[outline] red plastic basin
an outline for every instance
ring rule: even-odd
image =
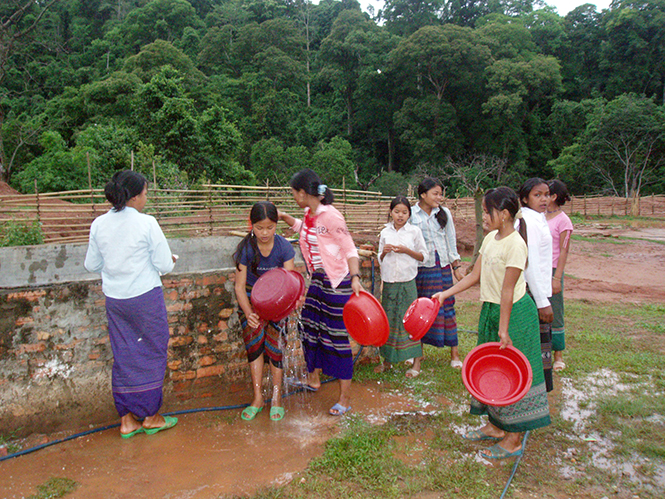
[[[282,268],[276,268],[268,271],[261,276],[254,285],[250,296],[250,300],[254,309],[261,319],[273,321],[280,321],[289,315],[295,308],[298,299],[302,294],[304,287],[304,279],[300,283],[294,272],[290,272]]]
[[[387,316],[380,302],[371,294],[365,291],[361,291],[357,297],[354,293],[348,300],[343,309],[343,320],[346,328],[350,336],[357,342],[362,345],[369,346],[382,346],[387,341],[389,334],[389,325]]]
[[[403,322],[405,329],[409,334],[411,340],[420,340],[429,330],[437,317],[440,307],[438,299],[424,297],[420,297],[411,304],[404,315]]]
[[[531,387],[533,376],[531,368],[527,358],[516,348],[511,346],[501,350],[499,342],[491,342],[476,346],[466,357],[463,364],[462,373],[463,382],[468,391],[478,400],[482,403],[494,406],[503,406],[515,403],[523,398]]]

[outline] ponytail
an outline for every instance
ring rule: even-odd
[[[302,190],[308,194],[319,198],[321,203],[328,206],[334,202],[334,195],[328,186],[322,182],[317,173],[310,169],[305,169],[293,175],[290,181],[290,186],[297,191]]]
[[[142,174],[129,170],[124,170],[115,173],[111,179],[106,185],[104,190],[106,198],[113,206],[113,209],[117,212],[121,211],[125,208],[128,201],[134,197],[142,193],[147,184],[147,180]]]

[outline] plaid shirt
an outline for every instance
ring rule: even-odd
[[[450,210],[444,207],[433,209],[429,215],[416,203],[412,208],[412,215],[409,221],[412,224],[420,228],[426,243],[428,252],[424,261],[418,263],[418,267],[435,267],[435,250],[439,257],[441,266],[444,267],[461,258],[457,250],[457,248],[455,228]],[[439,223],[435,216],[441,208],[444,210],[447,216],[447,223],[444,230],[441,228]]]

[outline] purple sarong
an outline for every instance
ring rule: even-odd
[[[115,405],[121,418],[130,413],[139,418],[156,415],[162,404],[162,389],[167,360],[167,350],[169,335],[166,308],[161,287],[157,287],[142,295],[128,299],[117,299],[106,297],[106,305],[110,342],[114,357],[112,372],[112,389]]]

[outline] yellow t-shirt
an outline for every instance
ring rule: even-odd
[[[497,230],[491,232],[485,237],[480,250],[482,257],[482,263],[480,281],[480,301],[500,304],[502,287],[507,267],[515,267],[524,270],[527,262],[528,250],[527,244],[517,231],[514,232],[500,240],[496,240]],[[522,271],[514,287],[513,304],[522,298],[526,292],[526,284]]]

